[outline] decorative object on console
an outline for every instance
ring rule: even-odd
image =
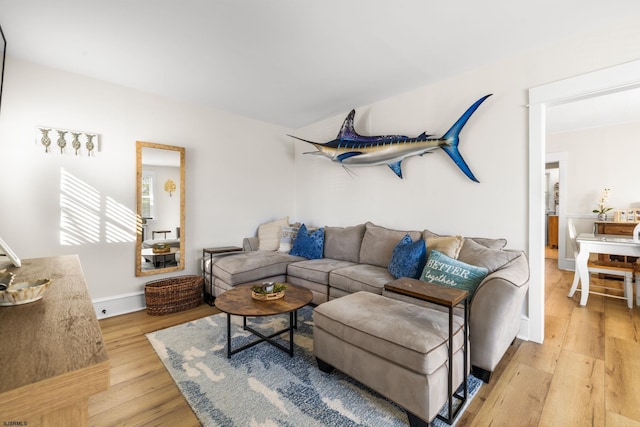
[[[465,112],[442,137],[438,138],[428,135],[424,132],[416,137],[409,137],[401,135],[390,135],[362,136],[356,132],[354,125],[355,109],[350,112],[344,122],[335,140],[324,143],[317,143],[290,135],[294,138],[312,144],[319,151],[312,153],[322,155],[333,161],[341,164],[345,167],[350,166],[365,166],[387,164],[398,177],[402,179],[401,161],[408,157],[419,155],[421,156],[438,148],[443,149],[466,176],[473,181],[479,182],[465,162],[458,149],[460,132],[476,109],[491,95],[489,94],[479,99],[470,107]]]
[[[0,271],[0,306],[10,306],[26,304],[40,300],[51,283],[51,279],[41,279],[25,281],[26,282],[13,283],[14,277],[13,273],[7,271],[4,269]]]
[[[414,242],[409,234],[406,234],[394,249],[392,255],[389,265],[388,270],[395,278],[408,277],[418,279],[425,267],[427,254],[425,242],[422,238]]]
[[[635,223],[640,222],[640,208],[621,208],[614,210],[614,215],[613,222],[633,222]]]
[[[598,214],[598,221],[607,221],[607,213],[614,208],[605,206],[608,200],[610,189],[608,188],[604,188],[603,192],[597,204],[598,208],[591,211]]]
[[[95,151],[98,138],[98,134],[90,132],[54,128],[50,127],[36,126],[36,143],[41,145],[45,148],[45,152],[48,153],[52,141],[48,132],[55,131],[58,136],[56,142],[60,149],[60,153],[64,154],[66,146],[68,145],[68,138],[71,138],[71,145],[74,149],[74,154],[78,155],[82,145],[81,138],[86,141],[85,144],[87,151],[87,155],[91,156],[93,151]],[[96,140],[94,143],[94,137]]]
[[[12,283],[15,277],[15,276],[12,272],[8,272],[7,269],[3,269],[1,270],[0,271],[0,291],[3,291],[7,289]]]
[[[302,224],[298,232],[292,248],[289,253],[290,255],[301,256],[310,259],[319,259],[323,257],[324,239],[324,228],[320,228],[312,231],[308,231],[306,225]]]

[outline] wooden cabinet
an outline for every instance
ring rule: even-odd
[[[89,426],[88,411],[88,400],[90,396],[109,388],[109,361],[100,328],[89,296],[78,256],[65,256],[22,260],[22,268],[0,265],[15,274],[15,282],[46,278],[52,279],[52,283],[41,300],[23,305],[0,307],[0,365],[2,369],[2,378],[0,382],[0,420],[7,425],[52,426]]]
[[[558,248],[558,215],[548,215],[547,236],[547,244],[552,248]]]
[[[597,234],[621,235],[628,236],[633,236],[633,231],[637,224],[634,222],[613,222],[595,221]],[[639,258],[635,257],[615,255],[598,254],[598,262],[615,262],[632,263],[634,262]]]

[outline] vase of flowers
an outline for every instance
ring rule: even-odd
[[[607,207],[606,204],[608,200],[610,190],[609,188],[605,188],[597,204],[597,209],[594,209],[593,212],[598,214],[598,221],[607,221],[607,212],[613,209],[612,207]]]

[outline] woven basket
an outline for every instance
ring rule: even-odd
[[[148,315],[161,315],[173,313],[186,310],[197,307],[202,301],[203,283],[203,277],[195,275],[186,275],[157,280],[149,282],[145,285],[145,294]]]

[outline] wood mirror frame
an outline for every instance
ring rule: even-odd
[[[144,276],[183,270],[185,266],[185,235],[184,231],[185,219],[184,209],[185,203],[185,151],[184,147],[137,141],[136,146],[136,220],[137,224],[136,231],[135,272],[136,276]],[[155,230],[149,226],[163,224],[156,218],[145,218],[143,214],[143,187],[142,183],[143,175],[143,165],[150,164],[150,153],[171,156],[171,151],[179,155],[179,175],[178,182],[173,186],[162,178],[154,179],[155,197],[172,197],[179,196],[179,227],[168,230],[168,226],[164,226],[162,230]],[[142,241],[155,240],[155,233],[164,233],[163,229],[167,231],[162,240],[167,240],[167,234],[172,233],[176,238],[168,240],[179,240],[179,246],[171,250],[170,254],[153,253],[152,248],[144,246]],[[145,258],[146,262],[143,262],[143,249],[150,251]],[[172,254],[175,258],[175,262],[170,259]],[[175,191],[169,192],[174,187]],[[151,268],[146,267],[151,263]]]

